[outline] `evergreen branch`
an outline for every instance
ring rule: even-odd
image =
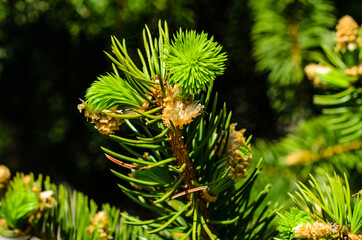
[[[310,188],[300,182],[298,185],[299,192],[296,192],[296,196],[291,195],[299,210],[292,208],[290,213],[286,213],[279,222],[278,230],[283,239],[290,239],[311,238],[311,236],[319,239],[332,237],[333,238],[341,239],[345,238],[350,239],[357,239],[361,237],[360,225],[361,223],[361,217],[357,220],[356,216],[360,216],[360,212],[354,210],[359,209],[361,202],[358,197],[356,202],[352,202],[347,176],[344,174],[344,185],[341,178],[335,174],[333,178],[327,176],[329,185],[324,184],[324,191],[322,191],[314,177],[310,176],[312,180],[309,182]]]
[[[76,191],[71,192],[62,185],[57,186],[51,183],[49,176],[44,179],[40,174],[36,179],[33,174],[25,175],[21,173],[17,173],[15,177],[10,181],[8,193],[1,201],[0,212],[11,212],[12,216],[1,214],[1,218],[4,218],[7,224],[13,226],[13,229],[6,230],[8,236],[16,237],[15,233],[38,237],[44,239],[75,239],[84,240],[86,239],[99,240],[103,237],[112,238],[116,240],[121,240],[120,235],[121,232],[126,233],[128,229],[122,229],[118,227],[120,210],[105,204],[100,208],[90,199],[85,195]],[[11,206],[6,203],[11,202]],[[16,204],[22,202],[19,206]],[[16,200],[13,196],[17,196]]]
[[[264,0],[259,2],[252,1],[248,2],[252,10],[254,21],[251,36],[254,43],[253,53],[257,61],[257,71],[269,71],[269,80],[274,83],[286,86],[294,83],[300,83],[303,78],[303,62],[311,56],[315,52],[314,48],[320,46],[325,32],[335,24],[335,17],[332,15],[333,7],[328,1],[295,1],[282,4],[278,4],[277,1]]]
[[[112,132],[109,137],[120,144],[131,156],[120,154],[102,147],[108,159],[121,166],[133,170],[128,176],[111,169],[113,174],[137,188],[132,190],[120,185],[122,192],[138,204],[155,212],[158,216],[154,220],[140,221],[130,217],[121,224],[146,224],[154,229],[147,233],[184,232],[183,240],[189,236],[194,239],[217,239],[218,232],[211,222],[217,211],[226,207],[229,214],[221,216],[229,226],[229,231],[221,223],[219,228],[227,231],[227,238],[232,239],[245,233],[249,239],[258,239],[266,230],[273,218],[271,215],[253,214],[260,207],[269,189],[269,185],[257,196],[251,200],[250,192],[260,169],[254,170],[248,178],[246,172],[252,157],[248,142],[243,134],[245,130],[235,130],[236,124],[230,124],[232,115],[226,108],[225,103],[221,110],[217,111],[217,94],[208,116],[202,115],[204,107],[202,103],[208,104],[212,94],[211,89],[215,77],[222,74],[225,68],[226,54],[221,52],[221,47],[204,33],[198,34],[192,30],[180,31],[174,37],[173,41],[169,41],[167,25],[163,28],[159,22],[159,39],[153,39],[147,25],[143,32],[144,56],[139,49],[138,54],[142,64],[142,71],[138,69],[128,54],[125,41],[119,42],[116,38],[112,37],[112,49],[115,57],[107,54],[125,76],[124,82],[130,89],[124,95],[128,98],[131,93],[137,94],[138,106],[131,107],[134,114],[119,113],[112,108],[102,112],[108,117],[122,119],[137,138],[131,139],[119,136]],[[99,102],[107,102],[105,94]],[[115,76],[119,78],[118,70],[115,70]],[[238,181],[245,177],[246,181]],[[202,91],[207,91],[206,96]]]
[[[252,53],[256,62],[256,71],[266,73],[268,80],[271,84],[268,90],[268,96],[271,102],[273,109],[278,113],[279,123],[286,126],[293,124],[293,120],[304,118],[311,114],[307,109],[305,97],[309,93],[305,91],[308,84],[305,80],[304,68],[307,62],[314,58],[321,55],[318,50],[321,44],[327,42],[332,42],[333,36],[329,31],[336,21],[333,11],[334,8],[331,2],[327,0],[313,1],[309,0],[305,1],[301,0],[290,1],[266,0],[254,1],[250,0],[249,3],[253,22],[251,31]]]

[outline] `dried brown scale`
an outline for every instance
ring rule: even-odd
[[[338,234],[340,230],[340,225],[336,223],[332,223],[334,222],[328,224],[331,226],[331,230],[333,235]]]
[[[197,117],[200,113],[204,106],[196,101],[193,101],[192,98],[188,99],[183,99],[178,96],[179,92],[179,88],[176,84],[173,88],[172,86],[166,86],[166,97],[163,101],[163,110],[162,112],[163,116],[162,120],[164,125],[170,128],[171,127],[170,120],[171,120],[174,126],[182,129],[184,125],[186,125],[192,122],[193,118]]]
[[[362,234],[360,234],[356,235],[358,234],[348,233],[347,236],[349,240],[361,240],[362,238]]]
[[[350,232],[349,227],[345,226],[341,229],[340,225],[336,223],[312,222],[310,223],[302,223],[292,229],[296,232],[294,232],[294,238],[309,239],[315,240],[324,239],[328,239],[334,235],[340,235],[332,239],[339,240],[362,240],[362,234],[354,234]]]
[[[344,226],[343,229],[340,230],[340,237],[336,240],[362,240],[362,234],[355,234],[350,232],[350,225],[346,226]]]
[[[310,222],[306,223],[301,223],[296,227],[292,229],[296,232],[294,232],[294,237],[297,238],[303,238],[316,240],[318,239],[330,237],[333,234],[335,234],[335,228],[333,229],[331,224],[327,223],[318,222],[314,222],[308,223]]]

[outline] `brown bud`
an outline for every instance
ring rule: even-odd
[[[5,187],[8,183],[11,177],[11,175],[10,171],[6,166],[2,165],[0,165],[0,189]]]

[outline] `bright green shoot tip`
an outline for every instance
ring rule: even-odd
[[[103,76],[98,77],[98,80],[93,83],[90,88],[88,88],[86,95],[86,101],[90,111],[100,112],[103,110],[111,110],[114,108],[120,109],[131,108],[140,108],[144,100],[138,93],[138,92],[131,87],[129,83],[120,77],[116,75],[112,74],[108,74]]]
[[[192,94],[197,94],[208,89],[217,76],[223,74],[225,67],[225,62],[227,59],[226,53],[221,53],[222,47],[218,43],[213,41],[213,36],[209,40],[207,34],[202,32],[200,35],[193,30],[189,30],[183,31],[181,30],[175,35],[173,40],[168,45],[169,53],[167,53],[164,60],[167,69],[170,73],[169,83],[174,84],[178,84],[184,92],[183,95]]]

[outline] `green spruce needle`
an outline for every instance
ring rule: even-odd
[[[223,74],[225,67],[224,63],[227,59],[226,53],[220,53],[223,48],[214,41],[212,36],[209,40],[207,34],[202,32],[200,35],[193,30],[188,30],[184,31],[180,30],[174,37],[174,40],[167,44],[169,51],[166,55],[164,62],[166,63],[166,67],[170,72],[170,78],[167,80],[172,84],[177,84],[182,88],[183,92],[181,95],[196,94],[207,90],[211,85],[216,76]]]
[[[293,239],[293,236],[294,232],[293,228],[297,226],[298,224],[303,223],[313,222],[313,220],[304,212],[296,208],[292,208],[291,207],[290,212],[285,212],[283,216],[282,215],[279,221],[278,231],[279,231],[282,238],[285,239]]]
[[[112,74],[106,74],[108,75],[98,77],[98,80],[93,83],[86,93],[86,101],[90,110],[96,112],[100,112],[104,110],[111,110],[114,108],[120,109],[133,108],[140,108],[144,100],[141,95],[139,95],[137,91],[132,88],[130,84],[119,76]]]

